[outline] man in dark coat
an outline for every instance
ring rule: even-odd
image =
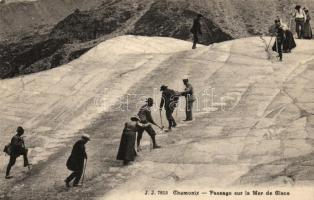
[[[90,139],[89,135],[84,133],[80,140],[75,143],[72,150],[71,154],[67,161],[66,165],[69,170],[74,171],[66,178],[65,182],[67,187],[70,187],[69,183],[74,179],[73,185],[74,187],[78,186],[80,180],[83,173],[84,167],[84,162],[85,158],[87,161],[87,155],[85,149],[85,145]]]
[[[275,20],[276,29],[274,30],[276,30],[275,35],[276,33],[276,40],[273,46],[272,50],[277,52],[279,55],[279,60],[282,61],[283,53],[283,45],[285,38],[285,36],[283,28],[281,27],[280,20]]]
[[[196,47],[196,45],[199,41],[198,34],[202,35],[200,20],[203,16],[200,14],[199,13],[195,19],[194,18],[193,25],[190,31],[193,35],[193,44],[192,49],[195,49]]]
[[[162,90],[162,95],[160,105],[160,112],[164,106],[166,112],[166,116],[169,124],[168,128],[168,132],[172,130],[172,127],[176,127],[176,125],[177,125],[173,116],[173,113],[177,105],[180,94],[177,92],[168,88],[168,86],[162,85],[160,89],[161,92]]]
[[[17,132],[15,136],[11,139],[10,148],[11,148],[10,159],[6,170],[6,174],[5,178],[8,179],[12,178],[12,176],[10,176],[10,171],[12,167],[15,163],[17,158],[21,155],[23,155],[24,163],[24,167],[28,167],[31,165],[28,161],[27,152],[28,154],[28,149],[25,148],[25,144],[22,135],[24,134],[24,130],[23,128],[19,126],[17,129]]]
[[[193,120],[192,111],[193,107],[193,103],[195,100],[193,93],[194,93],[192,85],[189,82],[188,78],[184,78],[183,81],[184,86],[185,84],[185,88],[184,92],[181,92],[181,95],[184,96],[185,96],[186,100],[186,119],[183,121],[191,121]]]
[[[146,104],[141,107],[138,113],[138,115],[140,119],[141,126],[138,127],[137,146],[138,151],[142,150],[141,149],[140,146],[140,142],[144,131],[146,131],[148,133],[152,140],[153,144],[153,149],[156,149],[161,147],[157,145],[155,137],[156,135],[156,133],[151,124],[153,124],[161,129],[163,128],[156,124],[152,117],[151,112],[151,108],[153,105],[153,100],[152,98],[148,98],[146,101]]]

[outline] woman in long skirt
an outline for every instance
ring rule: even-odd
[[[293,35],[293,33],[292,33],[287,25],[281,22],[281,26],[284,32],[285,36],[283,43],[283,52],[286,53],[290,53],[292,49],[296,47],[296,45]]]
[[[138,127],[139,118],[136,116],[132,117],[130,122],[126,122],[123,131],[121,138],[120,144],[117,157],[117,160],[122,160],[124,165],[126,165],[130,163],[128,162],[134,161],[137,154],[135,148],[136,135]]]
[[[312,31],[310,23],[311,18],[309,12],[310,11],[306,8],[304,8],[304,11],[306,15],[306,20],[304,26],[304,38],[307,39],[312,39],[313,35],[312,36]]]

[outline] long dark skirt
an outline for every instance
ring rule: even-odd
[[[311,26],[309,22],[306,22],[304,25],[304,36],[302,36],[306,39],[312,39],[313,35],[312,36],[312,31]]]
[[[283,49],[282,49],[284,53],[290,52],[292,49],[296,47],[296,44],[291,31],[287,30],[286,32],[285,30],[285,39],[282,40],[282,43]],[[272,48],[273,51],[277,52],[277,51],[276,41],[275,41]],[[280,47],[278,50],[279,51],[280,51]]]
[[[126,131],[124,130],[122,134],[122,135],[118,152],[117,159],[117,160],[130,161],[134,161],[137,154],[135,149],[136,133],[137,132],[131,131]]]
[[[285,33],[285,37],[286,37],[283,42],[283,51],[286,52],[290,52],[294,47],[295,49],[296,45],[293,35],[293,34],[290,30],[286,30]]]

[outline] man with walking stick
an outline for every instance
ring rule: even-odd
[[[275,20],[276,29],[275,33],[276,37],[275,39],[276,39],[275,43],[272,49],[274,51],[278,53],[279,54],[278,58],[279,56],[279,61],[282,61],[283,54],[282,56],[283,50],[283,45],[285,38],[284,31],[281,26],[280,20]]]
[[[70,156],[67,161],[66,165],[69,170],[73,171],[65,180],[66,186],[70,188],[70,182],[74,179],[73,183],[73,187],[77,187],[82,176],[84,172],[85,174],[85,169],[87,161],[87,155],[85,149],[85,145],[89,140],[90,142],[90,136],[87,134],[83,134],[80,140],[77,141],[74,145]],[[85,166],[84,164],[85,158],[86,159]]]

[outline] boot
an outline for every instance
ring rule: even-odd
[[[174,129],[177,125],[178,124],[174,121],[173,120],[172,127],[174,127]]]
[[[71,187],[70,186],[69,181],[67,179],[63,181],[65,182],[67,188]]]
[[[159,147],[156,143],[155,136],[156,135],[152,136],[153,145],[153,149],[157,149],[162,147],[160,145]]]

